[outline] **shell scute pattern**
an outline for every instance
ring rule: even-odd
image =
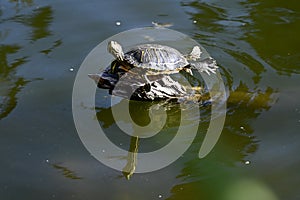
[[[164,46],[158,45],[141,45],[130,51],[126,53],[125,54],[125,60],[129,63],[133,65],[135,67],[139,67],[152,69],[161,71],[166,70],[174,70],[178,68],[182,68],[189,64],[188,63],[187,61],[181,53],[175,49]]]

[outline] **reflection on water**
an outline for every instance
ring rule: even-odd
[[[269,88],[265,91],[250,91],[246,85],[241,84],[236,90],[230,92],[227,103],[228,108],[225,125],[220,140],[208,157],[201,160],[195,159],[193,154],[189,154],[190,159],[185,163],[185,166],[177,177],[187,183],[174,186],[172,190],[172,195],[169,199],[182,199],[191,194],[195,197],[195,196],[208,199],[222,199],[223,193],[216,193],[215,190],[219,191],[223,191],[224,186],[230,183],[236,178],[224,176],[226,170],[228,170],[230,166],[242,165],[251,163],[245,158],[248,156],[256,152],[259,147],[259,140],[253,135],[254,129],[251,125],[263,112],[269,110],[276,100],[276,92]],[[196,145],[202,142],[202,137],[195,140]],[[214,161],[218,159],[218,163]]]
[[[47,55],[52,52],[55,48],[59,47],[62,43],[62,40],[60,39],[55,41],[54,41],[51,47],[41,50],[40,52],[46,54]]]
[[[131,137],[130,142],[130,146],[128,150],[127,163],[125,167],[123,168],[123,172],[122,172],[126,179],[129,180],[133,174],[134,174],[137,163],[137,159],[138,149],[139,138],[137,137]]]
[[[23,37],[30,33],[30,40],[34,42],[40,39],[45,38],[51,35],[51,31],[49,30],[49,26],[53,19],[52,16],[52,8],[49,6],[37,8],[33,8],[33,1],[29,0],[16,1],[10,0],[11,4],[6,3],[1,9],[0,15],[1,17],[1,23],[9,27],[13,27],[13,29],[4,27],[0,32],[0,84],[0,119],[5,117],[17,106],[17,95],[24,85],[32,80],[17,76],[16,73],[17,68],[29,62],[30,59],[23,50],[28,44],[27,40],[24,44],[21,38],[16,38],[20,41],[17,41],[13,38],[10,37],[15,33],[23,34]],[[56,40],[51,48],[42,50],[41,53],[48,54],[55,48],[62,44],[62,40]],[[20,6],[25,9],[27,8],[31,8],[31,12],[27,13],[20,12]],[[12,13],[6,8],[15,5],[14,9],[15,13]],[[25,30],[23,26],[29,27],[30,31]]]
[[[300,15],[299,10],[299,5],[294,2],[283,1],[275,3],[271,0],[262,2],[244,1],[227,1],[225,5],[220,1],[204,1],[195,1],[182,3],[182,6],[192,8],[187,13],[191,15],[193,20],[197,21],[198,30],[195,36],[209,45],[215,44],[224,49],[224,51],[231,55],[236,59],[248,67],[256,74],[263,72],[268,68],[273,68],[280,73],[299,73],[300,66],[299,59],[300,55],[299,46],[300,40],[298,36]],[[225,35],[227,37],[218,37]],[[256,52],[260,58],[257,57]]]
[[[47,6],[48,7],[43,7],[33,10],[33,14],[19,15],[15,16],[12,20],[14,21],[30,27],[32,31],[31,32],[30,40],[35,41],[46,37],[51,35],[51,33],[49,29],[49,25],[52,21],[52,11],[51,7]]]
[[[18,67],[26,62],[26,58],[25,57],[19,58],[9,63],[8,58],[10,54],[13,54],[19,51],[20,47],[19,47],[15,45],[0,45],[0,83],[1,81],[0,90],[0,119],[6,117],[15,107],[17,103],[17,99],[16,95],[20,90],[28,81],[21,77],[17,77],[14,75],[17,67]]]
[[[8,1],[16,4],[16,6],[19,6],[20,4],[26,6],[32,6],[33,4],[33,0],[10,0]]]
[[[180,118],[181,112],[179,104],[174,102],[152,102],[130,101],[129,104],[129,108],[131,119],[123,119],[125,124],[126,123],[130,124],[132,120],[139,126],[146,126],[150,121],[149,115],[149,111],[152,106],[163,107],[167,114],[168,115],[163,129],[159,132],[159,136],[155,136],[145,139],[138,139],[140,144],[139,147],[138,152],[149,152],[162,147],[171,140],[174,135],[169,130],[176,131],[180,123]],[[116,124],[115,120],[112,113],[112,109],[118,110],[122,110],[127,103],[128,103],[128,99],[123,99],[118,103],[109,108],[98,107],[96,108],[97,114],[97,118],[105,132],[107,137],[117,146],[127,151],[135,152],[138,150],[132,146],[135,140],[135,139],[125,134],[120,130]],[[159,120],[160,117],[153,118]],[[191,120],[193,120],[191,115]]]
[[[235,90],[230,92],[227,103],[228,106],[226,122],[225,126],[223,130],[225,144],[219,144],[217,149],[222,149],[219,160],[223,160],[224,151],[229,151],[231,160],[225,159],[229,167],[238,163],[245,163],[246,161],[245,157],[255,152],[258,147],[258,140],[252,135],[254,128],[250,124],[263,112],[269,110],[276,100],[276,92],[272,88],[268,88],[264,91],[252,91],[244,84],[240,84]],[[160,136],[155,136],[150,139],[141,139],[128,136],[118,129],[112,115],[111,107],[107,108],[97,107],[97,118],[107,135],[114,144],[125,150],[129,151],[127,161],[126,169],[130,168],[130,173],[123,173],[128,180],[134,172],[135,168],[138,164],[136,160],[136,153],[150,150],[153,151],[166,145],[173,137],[179,124],[181,115],[179,103],[150,102],[130,101],[131,108],[130,112],[131,116],[135,123],[144,126],[148,124],[150,119],[148,114],[151,106],[155,105],[164,106],[168,114],[167,120],[163,130],[160,132]],[[194,119],[190,116],[192,121],[208,125],[210,118],[210,106],[202,106],[200,111],[201,113],[201,119]],[[129,100],[123,99],[121,102],[114,105],[116,110],[121,110],[123,106]],[[188,173],[184,173],[180,175],[181,177],[191,173],[195,173],[188,168]],[[131,123],[131,119],[124,119],[124,123]],[[202,127],[197,134],[200,135],[204,131]],[[137,144],[144,140],[151,143],[144,142],[139,145]],[[160,141],[160,145],[156,145],[157,141]],[[195,162],[194,158],[193,160],[188,162]],[[230,141],[231,145],[226,144]],[[201,143],[198,139],[197,143]],[[227,148],[225,150],[221,148]],[[232,152],[237,152],[233,154]]]
[[[295,30],[295,27],[283,27],[283,25],[274,24],[274,20],[269,21],[260,15],[273,15],[274,7],[269,10],[261,10],[261,7],[269,7],[270,1],[264,1],[264,3],[235,2],[231,1],[224,4],[220,1],[195,1],[191,2],[186,2],[182,5],[192,8],[188,12],[197,23],[196,37],[207,42],[210,47],[212,43],[218,45],[218,61],[228,65],[223,67],[223,73],[226,78],[229,95],[227,105],[228,109],[225,126],[222,135],[221,141],[216,147],[212,157],[202,160],[202,162],[192,159],[186,163],[186,167],[182,169],[182,173],[178,177],[186,183],[175,186],[172,190],[173,195],[168,199],[181,199],[189,196],[193,199],[190,194],[206,199],[223,199],[224,186],[237,179],[237,177],[230,175],[225,175],[228,168],[223,166],[246,165],[252,163],[246,158],[258,150],[260,142],[258,138],[253,134],[256,128],[251,125],[262,113],[269,110],[278,99],[278,90],[263,84],[264,74],[267,70],[271,75],[270,68],[274,68],[277,72],[299,73],[299,48],[294,48],[296,44],[293,38],[296,38],[295,32],[290,34],[285,29]],[[288,14],[293,20],[284,20],[290,26],[294,26],[299,13],[292,11],[284,12],[284,15],[276,15],[276,18],[285,18]],[[249,71],[249,75],[242,72],[236,66],[242,66],[247,71]],[[225,60],[231,59],[235,66],[229,65]],[[219,163],[213,162],[217,156]],[[229,7],[240,8],[238,11]],[[294,44],[286,44],[287,40]]]
[[[300,41],[298,32],[300,29],[299,25],[300,15],[299,10],[300,8],[298,3],[287,1],[280,1],[275,4],[274,1],[268,0],[256,4],[250,11],[250,16],[253,20],[253,24],[251,24],[251,28],[256,31],[252,34],[248,34],[246,39],[255,49],[261,57],[263,59],[279,73],[289,74],[294,73],[300,73],[300,46],[299,48]]]

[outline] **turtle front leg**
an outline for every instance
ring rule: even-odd
[[[196,68],[197,69],[201,71],[199,72],[206,72],[209,76],[211,73],[215,74],[217,69],[218,69],[218,67],[215,60],[212,58],[210,57],[202,61],[197,62],[193,62],[192,61],[191,66]]]
[[[138,75],[137,74],[136,72],[132,72],[131,70],[132,69],[125,66],[121,65],[121,67],[120,65],[118,69],[120,70],[120,69],[124,71],[125,73],[129,73],[134,75]]]

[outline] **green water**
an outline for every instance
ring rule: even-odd
[[[228,200],[259,199],[270,200],[277,199],[292,200],[300,198],[299,185],[300,153],[300,87],[300,6],[299,2],[290,0],[284,1],[267,0],[259,2],[248,0],[157,1],[139,1],[135,0],[123,1],[53,1],[49,2],[29,0],[13,1],[0,0],[0,150],[1,154],[0,175],[0,199],[180,199],[223,199]],[[198,152],[203,140],[208,123],[209,108],[203,108],[202,113],[203,119],[196,138],[191,146],[183,156],[171,165],[158,171],[133,175],[130,180],[126,180],[123,174],[100,163],[86,150],[78,136],[72,117],[72,90],[77,70],[85,57],[100,42],[113,35],[132,28],[151,26],[151,21],[174,24],[171,28],[188,35],[201,44],[217,61],[228,92],[227,113],[225,125],[218,143],[210,154],[202,159],[198,159]],[[172,132],[176,129],[179,113],[170,111],[169,129],[158,138],[139,143],[140,151],[147,151],[162,147],[173,138]],[[109,106],[109,98],[96,100],[97,118],[104,129],[113,134],[116,129]],[[115,143],[128,149],[130,142],[128,137],[118,133],[109,136]],[[148,117],[139,117],[148,104],[135,103],[142,112],[134,114],[138,124],[147,124]],[[100,95],[108,95],[103,91],[99,91]],[[122,22],[119,26],[115,22]]]

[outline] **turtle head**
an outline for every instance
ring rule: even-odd
[[[110,41],[108,44],[108,48],[107,46],[108,52],[110,52],[117,60],[122,61],[123,61],[124,57],[124,53],[122,49],[122,47],[118,42],[114,41]]]
[[[202,53],[202,52],[199,46],[194,46],[191,52],[187,57],[189,59],[195,61],[200,58],[200,57]]]
[[[108,89],[112,90],[115,86],[119,79],[117,74],[114,74],[110,73],[110,67],[109,69],[105,69],[102,73],[96,74],[88,74],[89,77],[94,80],[97,85],[97,87],[104,89]]]

